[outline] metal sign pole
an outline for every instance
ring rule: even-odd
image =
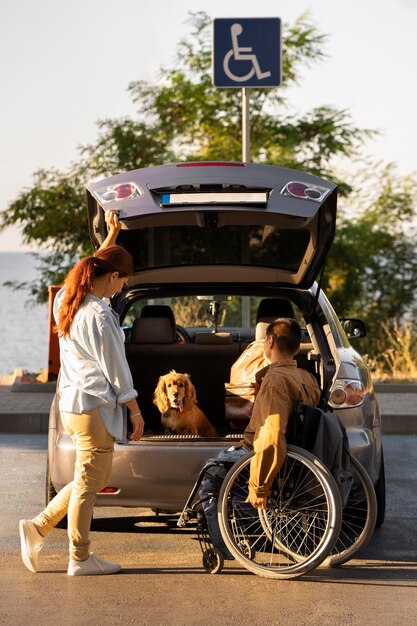
[[[213,86],[221,88],[242,88],[242,162],[249,163],[251,159],[250,132],[250,111],[249,107],[250,93],[250,88],[264,88],[279,87],[281,80],[281,18],[216,18],[213,22],[213,50],[212,54],[213,68]],[[242,324],[245,328],[250,326],[250,300],[249,296],[242,296]]]
[[[250,88],[242,88],[242,162],[250,162],[250,110],[249,106]],[[242,296],[242,326],[246,328],[250,328],[250,297],[246,296]]]
[[[249,104],[250,92],[250,88],[242,88],[242,162],[250,162],[250,113]]]

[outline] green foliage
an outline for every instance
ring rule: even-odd
[[[242,121],[241,90],[212,88],[211,65],[211,21],[205,13],[195,13],[191,19],[193,30],[189,38],[181,42],[174,69],[161,70],[161,84],[156,87],[143,82],[132,83],[129,88],[140,115],[152,122],[157,121],[164,137],[171,143],[180,159],[195,160],[241,160],[241,131]],[[372,133],[354,128],[347,113],[328,106],[322,106],[303,116],[289,113],[289,106],[284,96],[286,89],[297,83],[300,68],[323,59],[322,47],[326,38],[310,22],[308,15],[303,15],[293,25],[286,28],[283,43],[283,85],[278,89],[250,89],[251,140],[251,160],[306,170],[324,176],[330,173],[330,157],[353,155],[363,140]]]
[[[415,177],[410,176],[402,178],[396,176],[393,164],[373,171],[368,167],[365,179],[356,181],[356,190],[345,203],[344,214],[338,221],[337,235],[327,263],[324,287],[337,311],[342,317],[359,316],[368,324],[369,339],[361,342],[360,347],[375,350],[380,348],[375,341],[382,324],[393,319],[399,320],[414,309],[417,278],[416,232],[414,222],[417,197]]]
[[[18,198],[1,215],[0,229],[16,224],[20,225],[24,243],[36,244],[44,253],[36,255],[41,275],[40,283],[27,283],[13,284],[13,288],[22,288],[29,289],[31,296],[40,303],[48,299],[48,285],[61,283],[68,270],[80,256],[91,253],[92,247],[89,240],[84,186],[85,182],[79,172],[65,174],[55,170],[40,170],[34,174],[34,185],[31,189],[22,191]]]
[[[374,380],[388,382],[392,381],[413,382],[417,381],[417,346],[416,323],[409,321],[405,321],[400,324],[396,319],[388,323],[382,323],[381,344],[380,348],[374,356],[368,359],[368,363],[372,370]]]
[[[80,148],[84,161],[84,168],[89,178],[97,176],[106,177],[122,171],[131,170],[149,166],[162,164],[169,161],[175,160],[174,154],[170,149],[162,132],[158,125],[127,119],[121,120],[107,120],[99,122],[99,138],[95,144]]]
[[[212,324],[212,318],[209,312],[209,301],[200,301],[194,296],[183,296],[181,297],[167,299],[166,303],[172,307],[177,324],[187,327],[200,326],[208,326]],[[230,300],[224,300],[219,302],[218,319],[218,327],[221,332],[222,327],[238,327],[242,326],[242,296],[232,296]],[[256,321],[256,314],[261,297],[252,297],[248,297],[250,310],[250,325],[255,327]]]
[[[55,170],[48,171],[40,170],[34,176],[34,184],[33,188],[23,191],[20,195],[2,215],[2,226],[6,227],[15,224],[22,224],[23,241],[40,244],[45,243],[52,245],[57,250],[64,250],[77,248],[85,233],[87,221],[82,183],[76,174],[63,174]]]
[[[287,90],[300,84],[302,70],[324,59],[325,37],[312,22],[308,14],[303,14],[294,24],[285,26],[283,45],[283,85],[278,89],[251,89],[250,96],[252,161],[305,170],[337,182],[343,201],[334,246],[328,263],[324,286],[340,315],[364,317],[373,332],[383,320],[400,317],[413,310],[417,278],[417,261],[415,251],[415,233],[411,226],[416,202],[415,183],[411,178],[398,179],[392,166],[381,170],[369,164],[363,168],[366,177],[355,176],[353,181],[337,175],[333,164],[346,157],[350,162],[358,156],[363,142],[374,134],[370,131],[356,128],[347,112],[324,104],[302,115],[294,111],[286,97]],[[39,302],[45,299],[48,284],[60,283],[68,268],[81,256],[91,252],[85,206],[85,184],[91,178],[110,176],[120,171],[184,160],[241,160],[241,92],[237,89],[215,89],[211,84],[211,19],[203,12],[190,14],[190,34],[180,43],[174,67],[162,69],[157,83],[133,82],[128,89],[137,107],[137,117],[98,122],[98,138],[94,143],[80,148],[80,160],[66,172],[41,170],[35,173],[32,188],[23,191],[0,216],[0,229],[16,224],[21,227],[24,241],[39,246],[42,275],[39,284],[29,286],[32,294]],[[230,324],[238,312],[233,302],[228,310],[226,323]]]

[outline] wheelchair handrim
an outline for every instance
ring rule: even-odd
[[[306,556],[297,552],[304,540],[300,539],[301,531],[307,538],[307,533],[304,527],[308,526],[316,513],[309,511],[309,506],[305,505],[301,512],[285,510],[289,500],[281,502],[283,509],[279,514],[280,525],[288,536],[293,533],[293,546],[290,550],[279,538],[274,530],[273,524],[268,521],[268,514],[261,511],[252,514],[251,532],[255,533],[254,526],[259,518],[259,528],[253,544],[264,542],[266,547],[268,540],[271,545],[268,550],[256,552],[266,557],[292,561],[284,564],[272,563],[265,565],[247,557],[237,546],[228,519],[230,504],[231,491],[244,471],[248,469],[252,453],[235,463],[226,476],[220,493],[218,505],[218,514],[220,529],[224,540],[231,553],[243,566],[259,575],[274,578],[288,578],[301,575],[318,566],[327,556],[334,547],[340,530],[341,520],[341,504],[339,492],[332,476],[318,459],[304,450],[289,445],[287,459],[291,459],[290,473],[297,462],[306,473],[307,469],[314,478],[316,491],[319,485],[322,490],[321,502],[325,507],[321,514],[321,519],[313,521],[313,525],[319,522],[318,533],[321,537],[316,547]],[[285,519],[288,519],[288,528],[285,529]],[[260,533],[264,533],[266,538],[261,538]],[[314,541],[309,536],[308,541]],[[305,550],[305,544],[301,547]]]

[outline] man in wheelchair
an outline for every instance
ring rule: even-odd
[[[268,325],[264,342],[265,355],[272,363],[257,373],[256,380],[259,386],[250,421],[244,433],[243,442],[223,452],[215,459],[219,463],[229,464],[235,462],[250,450],[254,451],[250,466],[249,493],[246,501],[255,508],[266,509],[267,498],[274,478],[279,471],[286,457],[286,429],[295,401],[300,401],[309,406],[318,406],[320,398],[320,389],[314,376],[305,370],[298,368],[294,357],[300,349],[301,329],[297,321],[291,318],[278,318]],[[227,472],[226,466],[215,464],[205,474],[200,493],[210,535],[213,543],[223,554],[226,559],[232,558],[221,536],[217,518],[217,498],[221,484]]]

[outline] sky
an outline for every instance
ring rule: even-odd
[[[1,97],[0,134],[2,150],[0,197],[0,211],[5,210],[21,191],[32,186],[34,172],[41,168],[66,170],[79,157],[78,146],[93,143],[97,137],[97,120],[135,115],[135,108],[126,91],[130,82],[140,80],[157,83],[160,66],[173,67],[178,43],[190,30],[189,13],[202,10],[212,17],[280,17],[285,27],[307,10],[318,29],[329,36],[324,49],[326,60],[303,69],[299,86],[287,93],[292,105],[302,112],[323,104],[329,104],[348,111],[357,127],[378,129],[382,136],[367,143],[366,152],[379,160],[397,163],[399,175],[416,172],[417,52],[417,0],[259,0],[255,3],[248,0],[53,0],[0,0],[0,22],[3,28],[0,43],[0,71]],[[30,250],[24,246],[18,228],[10,228],[0,234],[0,251]]]

